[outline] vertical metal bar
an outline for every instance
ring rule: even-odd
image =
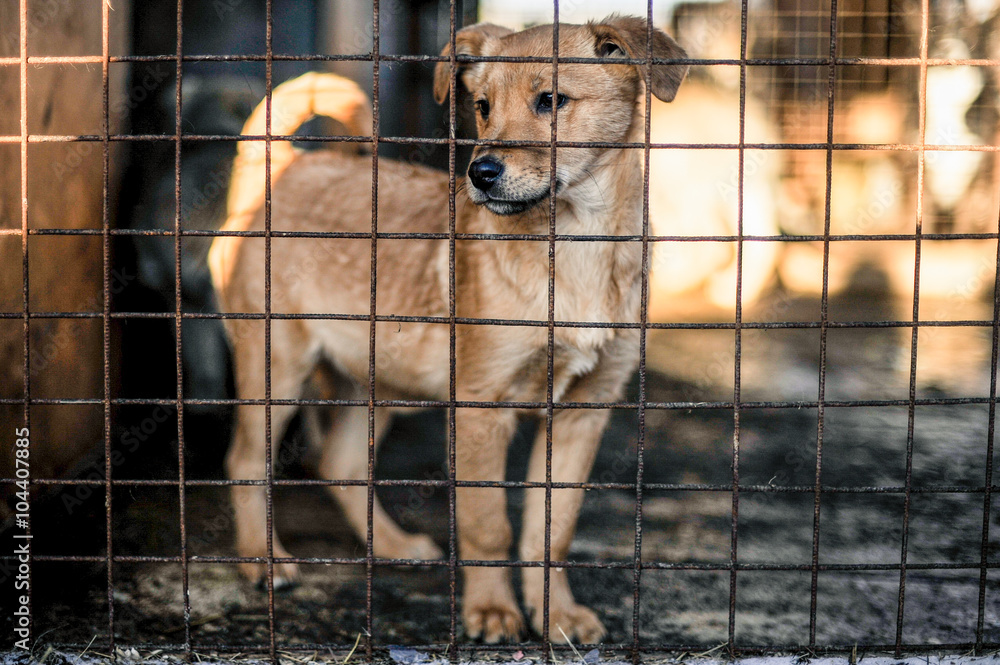
[[[114,609],[113,526],[111,443],[111,373],[110,369],[111,355],[111,259],[110,244],[111,240],[109,194],[110,150],[109,81],[109,8],[107,2],[102,2],[102,199],[102,247],[103,261],[102,280],[103,318],[103,363],[105,486],[108,620],[109,624],[109,654],[115,660]]]
[[[649,263],[649,181],[651,129],[652,77],[653,0],[647,0],[647,29],[645,50],[644,87],[643,173],[642,196],[641,265],[639,345],[639,381],[637,419],[637,463],[634,523],[635,530],[633,572],[632,663],[636,665],[640,662],[640,628],[643,514],[642,509],[643,493],[646,404],[646,336],[648,319]]]
[[[266,26],[265,47],[265,168],[264,225],[265,259],[265,301],[264,306],[265,352],[265,449],[266,499],[266,577],[268,601],[269,651],[271,662],[277,665],[275,602],[274,585],[274,529],[273,500],[274,478],[273,460],[274,434],[272,427],[271,335],[272,331],[271,307],[272,267],[272,208],[271,149],[273,73],[273,0],[265,0]]]
[[[728,630],[728,644],[731,654],[735,648],[735,635],[738,543],[740,424],[742,333],[742,290],[744,202],[746,100],[748,9],[748,0],[742,0],[741,15],[739,118],[738,176],[737,191],[737,252],[735,322],[734,395],[734,429],[732,449],[732,493],[730,553],[730,584]]]
[[[19,111],[20,133],[20,207],[21,213],[23,332],[23,426],[29,430],[29,451],[30,447],[30,309],[29,286],[28,183],[28,165],[27,75],[28,54],[27,47],[28,28],[27,15],[27,0],[19,0]],[[32,536],[30,510],[24,543],[28,550],[28,579],[29,591],[33,588]],[[29,593],[29,631],[33,631],[34,618],[32,601],[34,593]],[[31,481],[29,465],[29,486]]]
[[[448,229],[449,239],[449,400],[447,419],[448,483],[449,587],[449,658],[451,663],[459,663],[457,636],[457,564],[458,560],[456,498],[457,457],[456,442],[456,349],[456,229],[456,200],[457,178],[456,172],[457,102],[457,84],[456,37],[457,27],[456,0],[451,0],[449,22],[449,98],[448,123],[449,225]]]
[[[926,116],[926,91],[929,30],[929,0],[921,0],[921,21],[918,110],[918,131],[919,135],[915,224],[915,245],[911,345],[908,417],[905,463],[905,489],[900,561],[900,572],[896,623],[895,652],[898,657],[902,652],[902,636],[903,632],[909,527],[909,514],[911,502],[912,465],[914,441],[915,407],[919,320],[919,297],[923,208],[923,195],[925,160]]]
[[[820,319],[820,355],[817,420],[816,458],[813,495],[813,529],[812,542],[809,629],[809,646],[815,649],[816,643],[821,502],[822,456],[824,438],[829,306],[829,275],[832,187],[832,171],[835,101],[838,6],[837,0],[830,0],[830,34],[829,53],[830,61],[827,91],[827,135],[823,254],[823,264]]]
[[[378,179],[379,171],[379,111],[380,61],[379,57],[380,41],[380,11],[379,0],[373,0],[373,40],[371,53],[373,74],[372,115],[372,162],[370,288],[370,315],[368,417],[369,438],[368,444],[367,499],[366,578],[366,657],[369,663],[373,662],[373,608],[372,604],[374,571],[373,522],[375,491],[374,478],[375,456],[375,394],[377,286]]]
[[[555,101],[558,97],[559,10],[559,0],[553,0],[552,105],[550,132],[550,180],[548,249],[547,318],[547,372],[545,425],[546,447],[543,579],[543,626],[542,635],[545,663],[551,662],[552,655],[550,628],[551,520],[552,479],[552,451],[554,408],[554,332],[556,233],[557,183],[557,170],[558,110]]]
[[[990,388],[985,477],[983,507],[983,518],[980,557],[980,572],[975,651],[978,656],[983,650],[983,639],[988,562],[989,529],[990,525],[993,475],[993,462],[996,418],[998,361],[998,352],[1000,352],[1000,239],[998,239],[997,252],[997,260],[994,287]],[[998,228],[1000,228],[1000,214],[998,214]]]
[[[175,336],[176,408],[178,446],[179,514],[183,611],[184,621],[184,650],[190,654],[191,644],[191,613],[189,587],[189,564],[187,550],[186,507],[186,470],[185,457],[182,346],[182,183],[181,175],[182,163],[182,126],[183,42],[182,37],[183,1],[177,2],[176,58],[175,75],[176,79],[175,96],[175,167],[174,171],[175,189],[174,248],[175,284],[174,304],[175,310],[174,330]]]

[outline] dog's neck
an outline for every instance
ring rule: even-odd
[[[640,235],[642,230],[642,194],[641,190],[642,174],[640,154],[637,150],[621,149],[605,151],[589,169],[586,176],[568,187],[557,196],[557,233],[597,235]]]

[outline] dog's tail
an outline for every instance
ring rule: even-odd
[[[371,134],[371,108],[367,97],[354,81],[333,74],[311,72],[284,83],[273,90],[271,97],[271,136],[290,136],[305,122],[317,114],[330,117],[344,125],[350,135],[361,136]],[[239,141],[231,175],[227,206],[227,218],[220,231],[246,231],[264,201],[266,165],[266,141]],[[216,291],[221,293],[228,283],[236,252],[242,239],[238,236],[218,236],[211,245],[208,261]],[[287,140],[272,140],[270,154],[270,176],[273,184],[300,153]],[[243,126],[242,134],[256,136],[266,134],[267,107],[265,99],[256,108]]]

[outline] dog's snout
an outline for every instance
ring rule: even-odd
[[[485,192],[490,190],[503,173],[504,168],[503,163],[495,158],[486,156],[479,158],[472,162],[468,170],[468,174],[473,184],[476,188]]]

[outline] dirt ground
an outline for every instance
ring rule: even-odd
[[[818,558],[821,564],[887,564],[885,571],[823,571],[818,576],[816,641],[824,645],[892,644],[896,637],[901,553],[908,416],[907,407],[830,407],[824,411],[822,483],[838,490],[822,493]],[[983,493],[915,491],[911,497],[907,554],[909,564],[949,564],[951,568],[920,567],[906,575],[902,642],[929,645],[974,642],[978,615]],[[730,579],[729,570],[643,570],[639,583],[639,632],[643,645],[705,651],[727,641]],[[734,412],[726,407],[648,410],[643,458],[645,482],[719,486],[732,484]],[[730,559],[732,493],[727,490],[645,490],[643,495],[641,544],[643,561],[727,565]],[[277,641],[283,645],[322,644],[349,648],[366,625],[366,590],[364,566],[305,565],[302,585],[275,598]],[[984,485],[988,423],[986,404],[917,406],[914,416],[912,486],[960,489]],[[649,333],[648,397],[655,402],[713,402],[733,399],[734,332],[669,330]],[[740,483],[745,486],[813,486],[819,418],[815,408],[747,408],[740,411]],[[376,568],[373,583],[373,638],[379,646],[447,643],[449,630],[449,572],[446,567]],[[828,337],[826,399],[906,399],[909,388],[910,332],[904,329],[831,330]],[[35,633],[43,642],[101,644],[108,633],[108,577],[104,566],[90,563],[36,564]],[[191,640],[197,645],[265,645],[268,639],[266,595],[238,577],[234,566],[193,561],[189,566]],[[182,570],[176,563],[119,563],[113,570],[114,629],[119,644],[175,644],[183,641]],[[744,647],[808,644],[811,572],[745,570],[736,574],[736,643]],[[749,330],[742,334],[741,390],[743,401],[816,400],[818,387],[819,330]],[[737,560],[744,564],[811,564],[813,541],[813,492],[740,492]],[[989,393],[990,328],[922,329],[917,376],[917,398],[983,397]],[[341,512],[321,488],[283,488],[275,491],[275,514],[283,542],[297,557],[359,557],[365,549],[350,533]],[[179,555],[178,497],[175,488],[135,487],[115,494],[114,551],[116,555]],[[587,494],[571,555],[574,561],[632,564],[635,544],[635,491],[595,490]],[[441,479],[444,467],[444,418],[438,412],[398,420],[379,459],[378,477]],[[635,577],[630,567],[609,569],[575,568],[569,572],[579,599],[604,616],[610,644],[631,643]],[[187,538],[193,554],[232,555],[231,512],[223,488],[194,487],[186,494]],[[381,488],[382,501],[407,529],[428,531],[443,546],[448,541],[446,493],[416,488]],[[637,414],[619,409],[606,435],[592,478],[603,481],[635,482],[637,468]],[[875,290],[849,293],[830,302],[831,320],[908,319],[908,307]],[[84,554],[99,552],[105,536],[99,525],[82,537],[69,530],[40,536],[35,553]],[[816,320],[818,302],[774,293],[747,320]],[[983,640],[1000,643],[1000,596],[996,569],[986,577]],[[992,304],[969,298],[948,303],[950,319],[991,319]],[[514,444],[509,478],[522,478],[530,431],[524,430]],[[1000,526],[995,506],[990,515],[989,562],[995,567]],[[289,443],[285,477],[301,477],[295,440]],[[520,492],[511,491],[510,512],[517,530]],[[896,488],[876,494],[849,490],[869,486]],[[201,477],[219,477],[218,467],[202,466]],[[67,520],[52,520],[52,529],[69,529]],[[57,496],[53,514],[69,510]],[[102,515],[103,498],[91,512]]]

